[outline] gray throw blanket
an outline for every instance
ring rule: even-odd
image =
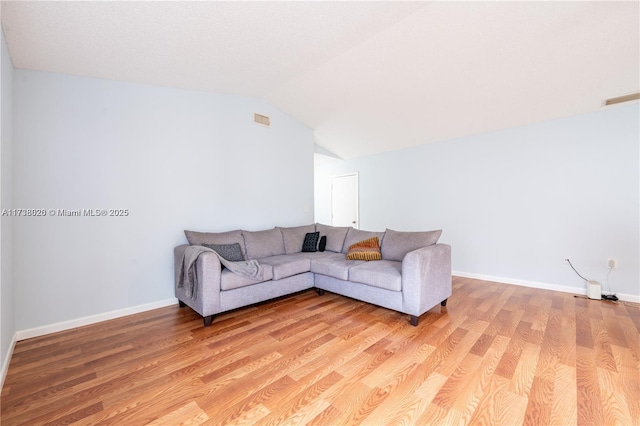
[[[215,251],[206,247],[193,245],[186,248],[180,265],[179,278],[177,285],[180,288],[185,287],[187,293],[193,301],[197,296],[197,276],[195,268],[195,264],[199,256],[205,252],[212,252],[217,256],[223,266],[230,270],[234,274],[258,281],[263,279],[263,268],[256,260],[252,260],[236,262],[229,261],[222,257]]]

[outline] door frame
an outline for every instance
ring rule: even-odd
[[[355,192],[356,201],[355,205],[356,209],[356,226],[353,227],[358,230],[360,225],[359,214],[359,172],[351,172],[343,174],[331,176],[330,204],[330,211],[331,225],[334,226],[333,223],[334,212],[333,210],[334,196],[333,189],[334,183],[334,179],[338,178],[342,178],[346,177],[355,176],[356,183]]]

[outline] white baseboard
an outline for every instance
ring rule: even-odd
[[[177,297],[164,300],[112,311],[80,318],[38,327],[24,330],[20,330],[16,332],[18,341],[66,330],[96,323],[125,316],[173,305],[178,303]]]
[[[3,360],[1,373],[0,380],[0,391],[3,387],[4,383],[8,370],[10,362],[17,340],[17,333],[14,333],[13,338]]]
[[[536,282],[510,278],[493,276],[457,271],[452,271],[452,275],[462,277],[515,285],[563,292],[568,293],[586,295],[586,288],[575,287],[549,283]],[[616,293],[619,300],[640,303],[640,296],[628,294]]]

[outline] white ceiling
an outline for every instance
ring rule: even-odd
[[[603,99],[640,91],[640,2],[135,2],[1,2],[2,24],[14,67],[168,86],[254,96],[267,100],[315,130],[317,143],[345,159],[599,110]]]

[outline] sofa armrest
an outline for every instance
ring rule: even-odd
[[[406,254],[402,262],[402,277],[403,309],[405,313],[418,316],[429,310],[434,306],[450,297],[452,293],[451,258],[451,246],[446,244],[436,244],[412,251]]]
[[[178,288],[179,273],[184,253],[188,245],[181,245],[174,248],[174,263],[175,295],[179,300],[189,306],[204,317],[218,313],[220,310],[220,299],[221,273],[222,267],[219,259],[214,253],[206,252],[201,254],[196,262],[196,275],[197,279],[196,298],[192,299],[186,292],[184,288]]]

